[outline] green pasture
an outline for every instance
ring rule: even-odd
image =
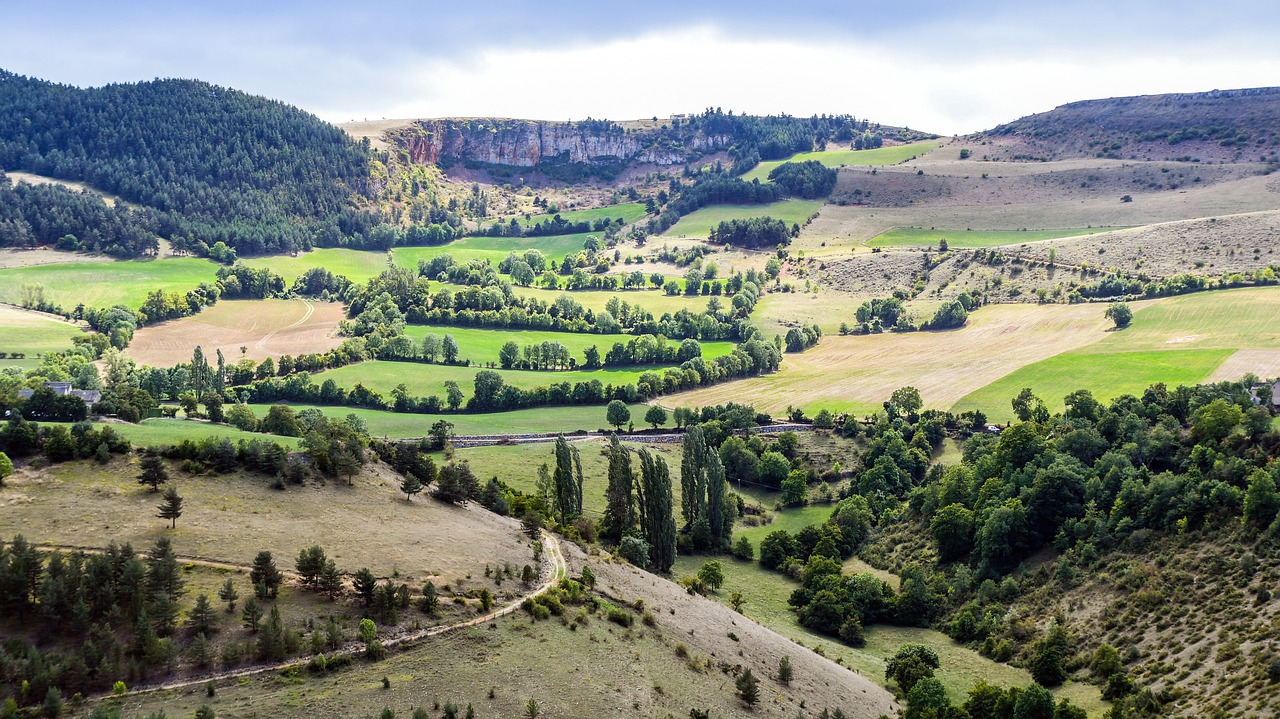
[[[801,200],[783,200],[778,202],[755,205],[715,205],[702,208],[682,217],[676,224],[664,233],[665,236],[707,236],[712,229],[724,221],[768,216],[783,221],[789,226],[793,224],[803,225],[814,213],[819,211],[823,204],[821,201]]]
[[[371,436],[392,438],[425,436],[433,423],[441,419],[452,422],[455,434],[512,434],[558,432],[568,432],[606,428],[605,408],[601,406],[543,407],[492,413],[416,414],[337,406],[315,406],[288,403],[297,411],[312,408],[319,409],[327,416],[341,419],[353,414],[365,422]],[[265,417],[272,404],[250,404],[258,418]],[[644,405],[633,405],[631,409],[633,418],[639,423],[645,410]]]
[[[477,366],[455,366],[374,360],[313,374],[313,380],[318,383],[332,378],[340,387],[351,388],[358,382],[370,389],[381,393],[390,402],[390,392],[399,384],[405,384],[410,396],[421,397],[436,395],[443,400],[445,396],[445,381],[456,381],[467,398],[473,394],[473,384],[476,373],[486,368]],[[573,383],[598,380],[603,384],[616,386],[635,383],[644,371],[663,372],[666,366],[642,368],[558,371],[493,370],[501,375],[505,383],[523,389],[534,389],[564,382]]]
[[[549,260],[560,261],[565,255],[581,251],[587,238],[593,235],[602,240],[602,233],[580,233],[576,234],[524,238],[504,237],[465,237],[440,246],[400,247],[391,251],[397,266],[417,268],[419,260],[429,260],[440,255],[450,255],[461,265],[473,260],[488,260],[496,267],[512,250],[520,254],[532,249],[539,250]]]
[[[146,420],[139,424],[117,423],[98,423],[94,425],[97,430],[107,425],[136,446],[152,446],[175,445],[186,439],[197,441],[210,436],[226,437],[235,442],[256,439],[275,442],[284,446],[296,449],[299,445],[299,438],[248,432],[243,431],[231,426],[214,424],[202,421],[167,418],[155,418]],[[41,426],[59,424],[70,427],[70,423],[41,422]]]
[[[604,207],[576,210],[569,210],[551,214],[532,215],[528,220],[522,215],[516,218],[521,225],[527,227],[551,220],[556,213],[564,220],[570,222],[594,221],[607,218],[611,220],[622,219],[624,223],[629,224],[645,217],[645,206],[641,203],[623,203]],[[503,224],[510,223],[508,217]]]
[[[990,420],[1004,422],[1013,418],[1011,399],[1028,386],[1045,402],[1051,412],[1063,411],[1063,397],[1077,390],[1087,389],[1100,401],[1108,401],[1123,394],[1140,395],[1151,384],[1162,382],[1172,387],[1203,382],[1233,351],[1224,349],[1209,349],[1112,353],[1068,352],[1025,366],[994,382],[963,397],[950,410],[954,412],[981,410]]]
[[[26,360],[0,359],[0,366],[14,366],[10,364],[35,359],[35,355],[64,350],[72,347],[72,338],[84,335],[84,330],[74,324],[43,314],[0,305],[0,352],[10,355],[16,352],[26,354]]]
[[[203,281],[213,282],[218,265],[206,259],[190,257],[104,262],[75,262],[0,269],[0,302],[21,304],[23,284],[38,284],[43,286],[46,300],[69,310],[81,302],[88,307],[108,307],[120,304],[137,309],[143,302],[147,294],[156,289],[174,292],[184,292],[193,288]]]
[[[741,177],[746,181],[758,179],[762,182],[767,181],[769,173],[776,167],[787,162],[799,162],[815,160],[828,167],[857,166],[877,166],[894,165],[922,155],[937,148],[939,143],[933,141],[923,141],[904,145],[877,148],[868,150],[829,150],[818,152],[803,152],[781,160],[762,162]]]
[[[500,349],[507,341],[515,341],[522,349],[525,345],[546,342],[558,342],[566,346],[582,365],[585,350],[592,346],[597,347],[602,356],[616,343],[625,343],[636,338],[632,334],[590,334],[531,330],[490,329],[436,325],[408,325],[404,334],[419,344],[427,334],[452,335],[460,347],[459,358],[481,364],[498,363]],[[731,353],[735,346],[733,342],[726,341],[700,342],[704,358],[708,360]],[[668,340],[669,345],[677,348],[680,344],[680,340]]]
[[[265,267],[282,276],[288,284],[308,270],[318,267],[324,268],[335,274],[344,276],[358,284],[378,275],[388,267],[388,255],[384,252],[338,248],[321,248],[294,256],[282,255],[247,258],[243,259],[244,264],[253,267]]]
[[[1095,234],[1124,228],[1109,227],[1023,231],[995,230],[942,230],[898,227],[877,235],[864,243],[870,247],[890,248],[909,247],[937,247],[940,240],[946,239],[949,248],[960,249],[969,249],[1021,244],[1031,242]]]
[[[1273,286],[1193,293],[1136,306],[1132,324],[1123,330],[1113,331],[1102,341],[1081,349],[1079,353],[1111,353],[1123,351],[1148,351],[1202,349],[1280,349],[1280,287]]]

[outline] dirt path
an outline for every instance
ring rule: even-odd
[[[264,350],[268,342],[278,333],[283,330],[287,330],[303,324],[309,320],[314,313],[315,307],[309,300],[300,298],[299,300],[305,304],[307,309],[303,317],[288,326],[276,329],[264,336],[255,343],[255,348]]]
[[[525,600],[545,593],[567,575],[567,564],[560,544],[554,536],[544,531],[542,537],[544,551],[542,563],[543,583],[532,591],[519,597],[505,606],[487,614],[452,624],[432,627],[390,638],[382,642],[385,648],[409,645],[422,640],[444,635],[457,630],[486,623],[518,611]],[[290,667],[301,666],[311,659],[311,654],[280,662],[204,674],[183,679],[130,688],[125,696],[130,696],[179,689],[282,671]],[[330,657],[340,655],[355,657],[364,652],[364,643],[353,641],[325,656]],[[207,566],[240,569],[249,567],[210,560],[185,558],[190,562]],[[95,700],[113,697],[111,693],[103,692],[90,697]],[[59,549],[78,549],[82,551],[103,551],[47,545]]]

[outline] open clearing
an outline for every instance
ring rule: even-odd
[[[116,260],[108,255],[88,253],[76,253],[58,250],[47,247],[37,247],[35,248],[0,248],[0,269],[53,264],[60,264],[78,262],[113,262]]]
[[[108,425],[117,433],[130,441],[133,445],[142,447],[174,445],[188,439],[197,441],[209,437],[226,437],[235,442],[257,439],[265,441],[271,441],[295,450],[300,444],[299,438],[247,432],[228,425],[222,425],[201,421],[170,418],[151,418],[136,424],[120,422],[94,424],[96,430]],[[41,426],[62,424],[70,428],[71,423],[41,422]]]
[[[399,413],[369,409],[334,406],[314,406],[329,417],[344,418],[353,414],[364,421],[371,436],[397,438],[426,436],[432,424],[442,419],[454,424],[454,433],[461,435],[488,434],[514,434],[560,432],[570,433],[579,430],[595,430],[607,427],[604,406],[543,407],[492,413],[436,414]],[[260,419],[266,416],[271,404],[251,404],[251,408]],[[630,408],[633,419],[642,420],[646,406],[633,404]],[[313,406],[292,404],[296,412]]]
[[[558,215],[563,221],[572,222],[594,221],[603,219],[616,220],[621,219],[626,225],[645,217],[645,205],[641,203],[623,203],[595,208],[576,210],[563,210],[557,213],[532,215],[528,220],[522,215],[516,218],[520,225],[527,227],[551,220]],[[504,224],[511,220],[506,219]]]
[[[880,234],[864,243],[870,247],[896,248],[901,247],[937,247],[944,238],[950,248],[977,248],[1020,244],[1030,242],[1106,232],[1117,228],[1100,228],[1024,231],[998,231],[942,230],[900,227]]]
[[[603,356],[616,343],[625,343],[634,339],[636,335],[616,334],[592,334],[527,330],[488,329],[437,325],[407,325],[404,334],[419,343],[427,334],[452,335],[459,345],[459,358],[481,364],[499,363],[499,349],[508,341],[513,341],[522,348],[526,345],[545,342],[557,342],[562,344],[574,355],[580,367],[584,360],[583,351],[595,345]],[[709,360],[731,353],[736,345],[728,341],[700,342],[703,358]],[[670,346],[677,347],[682,343],[678,340],[667,340]]]
[[[2,172],[15,184],[22,183],[33,185],[51,184],[60,185],[76,192],[87,192],[101,197],[107,205],[113,207],[123,200],[112,194],[104,192],[84,183],[80,182],[55,178],[22,171],[11,170]]]
[[[1063,408],[1062,397],[1077,389],[1090,389],[1100,401],[1128,393],[1138,395],[1152,383],[1163,382],[1172,387],[1214,379],[1238,379],[1249,371],[1264,377],[1280,375],[1280,328],[1274,319],[1280,315],[1280,288],[1266,287],[1190,294],[1145,304],[1136,311],[1132,325],[1124,330],[1109,332],[1103,341],[1020,368],[1008,376],[961,399],[954,406],[955,410],[980,409],[994,420],[1007,420],[1013,415],[1009,401],[1024,387],[1031,387],[1054,412]]]
[[[319,543],[345,571],[368,567],[381,577],[399,570],[402,579],[419,585],[430,576],[450,580],[481,572],[485,563],[509,561],[519,566],[529,561],[516,521],[493,514],[475,505],[456,507],[421,497],[410,503],[398,491],[400,478],[381,464],[372,464],[356,477],[352,487],[338,480],[321,485],[291,486],[283,491],[272,488],[270,477],[242,474],[189,476],[172,467],[169,474],[186,502],[175,531],[154,515],[160,496],[137,483],[138,463],[131,457],[100,466],[82,463],[62,464],[39,470],[24,469],[9,478],[0,511],[0,525],[22,528],[29,541],[100,548],[110,541],[133,543],[139,549],[151,546],[159,536],[169,536],[182,553],[247,565],[259,550],[271,550],[280,566],[289,569],[300,548]]]
[[[789,226],[793,224],[804,225],[806,221],[823,207],[823,202],[806,200],[783,200],[778,202],[755,205],[715,205],[702,208],[682,217],[677,223],[663,234],[664,237],[679,237],[684,236],[707,237],[712,229],[724,221],[768,216],[783,221]]]
[[[914,143],[884,147],[866,150],[831,150],[800,153],[781,160],[762,162],[750,171],[743,175],[742,179],[749,182],[756,179],[766,182],[771,171],[779,165],[789,162],[799,162],[815,160],[828,167],[857,166],[872,166],[895,165],[924,155],[937,148],[939,143],[935,141],[923,141]]]
[[[566,254],[582,252],[587,237],[594,236],[601,240],[603,233],[581,233],[540,237],[464,237],[443,245],[429,246],[400,247],[393,250],[395,265],[416,269],[419,260],[426,260],[443,255],[451,255],[457,263],[464,264],[473,260],[490,261],[496,270],[499,263],[512,251],[520,254],[533,249],[539,250],[549,260],[560,261]]]
[[[358,383],[383,394],[389,402],[391,391],[399,384],[405,384],[410,396],[423,397],[435,395],[443,399],[445,395],[445,381],[456,381],[468,399],[472,393],[475,374],[487,368],[476,366],[459,366],[373,360],[313,374],[313,381],[320,383],[331,378],[341,387],[349,388]],[[549,386],[553,384],[599,381],[604,385],[617,386],[634,383],[644,371],[663,372],[664,366],[642,368],[556,371],[491,370],[501,375],[505,384],[525,389]]]
[[[72,344],[72,338],[84,335],[84,330],[77,326],[55,316],[4,305],[0,305],[0,351],[10,355],[16,352],[26,354],[28,359],[34,359],[36,355],[68,349]],[[7,360],[0,358],[0,365],[6,364]]]
[[[189,257],[149,260],[136,260],[107,262],[81,261],[67,263],[0,269],[0,302],[21,303],[23,284],[43,284],[46,300],[70,310],[82,302],[87,307],[108,307],[120,304],[136,309],[142,304],[149,292],[160,289],[170,292],[185,292],[196,287],[201,282],[214,282],[217,265],[206,259]]]
[[[208,357],[213,357],[220,348],[230,366],[243,357],[260,361],[266,358],[325,351],[340,344],[342,340],[337,334],[338,323],[346,316],[342,304],[299,300],[270,299],[266,300],[224,300],[196,315],[145,327],[138,331],[125,353],[140,364],[165,367],[189,361],[196,346],[200,346]],[[248,350],[241,354],[242,346]]]
[[[890,333],[860,336],[826,335],[819,345],[800,354],[786,354],[780,370],[773,375],[730,382],[677,395],[666,400],[673,405],[697,406],[731,401],[753,404],[758,410],[777,414],[792,404],[813,412],[823,407],[836,411],[870,412],[879,409],[895,388],[911,385],[920,390],[927,407],[946,409],[970,392],[995,381],[1019,367],[1104,339],[1109,322],[1103,316],[1105,305],[1000,305],[984,307],[973,313],[966,328],[943,332]],[[833,317],[832,321],[853,320],[854,305],[847,307],[847,317]]]
[[[243,263],[252,267],[265,267],[282,276],[288,284],[308,270],[317,267],[324,268],[335,274],[344,276],[356,283],[361,284],[383,272],[388,266],[388,254],[384,252],[338,248],[322,248],[292,256],[285,255],[244,258]]]
[[[965,328],[950,331],[854,336],[826,335],[818,346],[801,354],[787,354],[778,373],[700,389],[669,399],[674,404],[716,404],[731,400],[753,404],[762,411],[777,413],[790,404],[811,410],[873,412],[898,386],[916,386],[928,407],[958,410],[980,408],[996,421],[1010,416],[1009,400],[1023,387],[1031,386],[1054,408],[1068,392],[1086,387],[1103,398],[1143,389],[1152,382],[1191,383],[1206,380],[1231,357],[1232,379],[1250,371],[1264,377],[1280,373],[1280,330],[1273,319],[1280,314],[1280,288],[1266,287],[1207,292],[1131,303],[1136,317],[1127,330],[1111,331],[1103,303],[1075,305],[992,305],[975,310]],[[777,297],[800,303],[807,295],[768,295],[765,302]],[[847,316],[828,316],[827,322],[852,321],[852,305]],[[1161,355],[1171,351],[1188,352],[1178,359]],[[807,304],[816,307],[819,299],[808,299]]]

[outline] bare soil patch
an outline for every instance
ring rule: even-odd
[[[93,262],[108,262],[115,261],[112,257],[100,254],[76,253],[61,251],[45,247],[39,247],[30,249],[22,249],[6,248],[0,249],[0,269],[53,264]]]
[[[342,304],[293,300],[230,300],[220,302],[197,315],[146,327],[138,331],[126,353],[141,365],[166,366],[189,360],[195,347],[200,345],[206,355],[212,357],[220,348],[230,365],[244,356],[256,360],[288,354],[322,352],[337,346],[343,341],[337,334],[338,324],[344,316]],[[248,349],[242,356],[241,346]]]

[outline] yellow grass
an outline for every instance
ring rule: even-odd
[[[793,404],[814,411],[821,408],[845,411],[869,412],[875,410],[897,388],[910,385],[919,389],[927,407],[946,409],[968,393],[995,381],[1022,366],[1102,340],[1110,323],[1103,316],[1104,304],[1065,306],[1000,305],[982,308],[971,316],[968,327],[955,331],[857,336],[826,335],[818,346],[800,354],[786,354],[780,371],[773,375],[721,384],[671,397],[668,404],[695,406],[733,401],[752,404],[759,410],[776,413]]]
[[[341,343],[342,338],[337,336],[337,328],[345,313],[341,304],[304,300],[234,300],[222,301],[196,315],[141,328],[125,352],[141,365],[168,366],[189,360],[195,347],[201,346],[206,356],[212,358],[220,348],[229,366],[244,357],[260,361],[267,357],[325,351]],[[248,348],[242,356],[240,347]]]

